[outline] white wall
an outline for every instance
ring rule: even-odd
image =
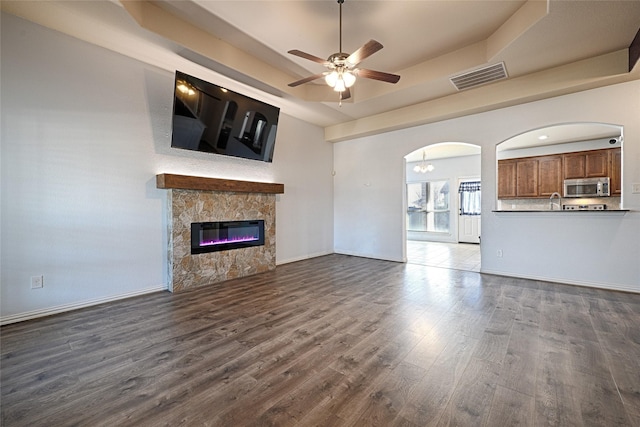
[[[273,181],[285,183],[285,194],[277,195],[276,212],[276,232],[277,236],[276,253],[277,264],[285,263],[322,255],[333,253],[333,144],[324,141],[323,129],[300,120],[281,114],[281,118],[274,162]]]
[[[640,182],[640,80],[436,123],[338,143],[334,149],[336,176],[334,180],[335,252],[401,261],[404,253],[404,213],[401,207],[405,172],[402,157],[423,146],[449,141],[473,143],[482,147],[482,271],[492,273],[640,292],[640,194],[631,193],[631,184]],[[574,213],[509,214],[492,212],[496,205],[496,160],[495,145],[529,129],[570,122],[601,122],[624,126],[623,183],[623,207],[634,211],[623,214],[604,213],[599,215]],[[503,258],[496,257],[498,248],[503,251]]]
[[[333,145],[324,141],[322,129],[281,113],[273,164],[169,148],[174,74],[2,13],[1,107],[2,111],[1,149],[0,285],[0,320],[4,323],[162,289],[167,287],[167,224],[166,191],[155,189],[155,174],[170,173],[284,183],[285,194],[277,196],[277,263],[281,263],[333,252],[332,176]],[[215,83],[218,75],[194,65],[191,69],[182,62],[179,69]],[[30,290],[30,277],[43,274],[45,288]]]
[[[406,211],[404,207],[406,203],[404,193],[405,179],[404,172],[406,163],[404,157],[409,151],[400,155],[394,143],[381,143],[381,136],[337,143],[334,147],[334,251],[338,253],[403,262],[405,260],[404,225]]]

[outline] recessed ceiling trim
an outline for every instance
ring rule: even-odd
[[[468,72],[451,77],[450,80],[457,90],[464,90],[500,80],[506,79],[508,77],[504,63],[505,62],[499,62],[501,63],[491,65]]]
[[[464,91],[436,99],[335,125],[325,127],[325,139],[330,142],[339,142],[449,119],[488,111],[520,104],[535,101],[629,81],[638,80],[640,69],[632,73],[627,73],[628,61],[628,52],[626,48],[618,51],[554,68],[504,80],[495,84],[477,88],[478,92]]]

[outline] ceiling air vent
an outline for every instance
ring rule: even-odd
[[[507,78],[508,76],[503,62],[492,65],[451,77],[450,80],[458,90],[464,90]]]

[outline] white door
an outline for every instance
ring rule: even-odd
[[[458,230],[458,241],[466,243],[480,243],[480,215],[476,215],[472,216],[468,215],[459,215]]]
[[[471,243],[480,243],[480,228],[481,224],[480,207],[480,203],[479,178],[471,180],[470,179],[460,180],[458,186],[459,190],[469,183],[469,187],[473,187],[478,184],[477,191],[471,190],[473,192],[465,194],[468,202],[470,194],[473,194],[473,203],[467,203],[463,206],[464,202],[462,193],[459,193],[458,242]]]

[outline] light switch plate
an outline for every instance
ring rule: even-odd
[[[632,184],[632,193],[635,194],[640,194],[640,183],[636,183]]]

